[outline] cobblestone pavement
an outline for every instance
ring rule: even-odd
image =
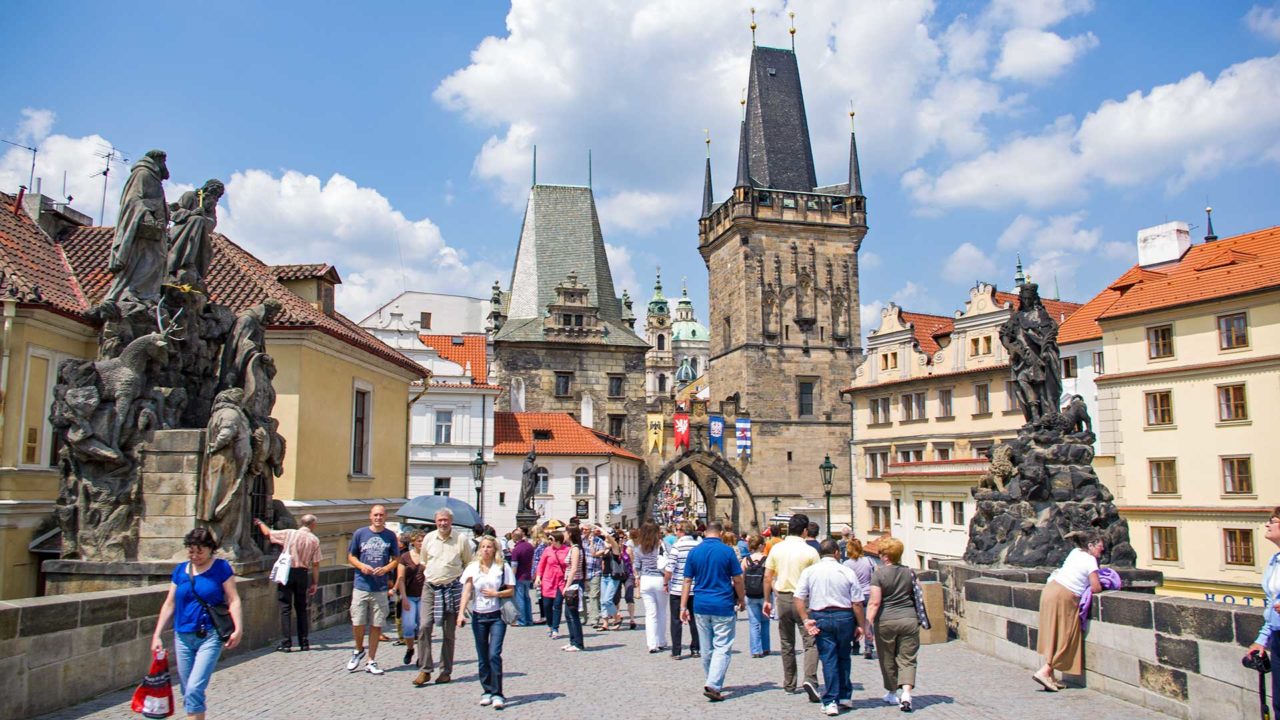
[[[569,717],[590,713],[609,718],[733,718],[787,717],[795,712],[823,718],[819,705],[780,690],[782,673],[775,628],[773,656],[751,659],[747,646],[747,622],[741,616],[728,675],[725,702],[709,703],[701,694],[704,676],[698,659],[671,660],[669,653],[647,654],[642,623],[636,631],[587,633],[587,653],[560,653],[567,639],[550,640],[542,627],[509,629],[504,653],[507,706],[500,714],[515,718]],[[416,688],[410,685],[416,669],[399,664],[405,648],[384,643],[378,652],[385,676],[346,672],[345,665],[353,646],[349,627],[337,627],[315,634],[310,652],[278,653],[263,649],[224,660],[212,680],[208,701],[210,718],[303,718],[328,720],[420,717],[477,718],[493,716],[493,709],[477,706],[480,693],[470,626],[459,631],[453,683]],[[1013,717],[1023,720],[1074,718],[1139,720],[1166,716],[1082,688],[1051,694],[1039,691],[1028,671],[969,650],[962,642],[922,647],[918,689],[915,693],[916,716],[923,719]],[[898,708],[882,704],[878,663],[857,657],[853,661],[855,711],[841,714],[869,718],[902,718]],[[140,717],[129,713],[130,692],[117,692],[43,717],[47,720]]]

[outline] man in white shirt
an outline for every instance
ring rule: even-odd
[[[838,715],[841,707],[852,709],[851,657],[852,643],[865,619],[861,604],[865,595],[854,572],[839,562],[839,543],[829,538],[819,544],[820,561],[802,570],[794,596],[795,610],[802,619],[805,631],[815,638],[824,676],[824,691],[821,697],[824,712],[830,716]]]

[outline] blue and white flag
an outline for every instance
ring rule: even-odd
[[[751,426],[750,418],[738,418],[736,421],[736,435],[738,456],[750,461],[752,453]]]
[[[724,454],[725,450],[723,442],[724,428],[725,424],[723,416],[718,414],[714,414],[709,417],[709,449],[719,447],[721,454]]]

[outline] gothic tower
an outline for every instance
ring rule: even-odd
[[[663,296],[660,269],[655,278],[654,294],[648,305],[645,340],[650,347],[645,356],[645,374],[646,402],[651,403],[670,394],[676,366],[673,353],[671,320],[668,300]]]
[[[710,378],[713,408],[752,419],[753,459],[736,461],[760,512],[777,496],[783,514],[802,508],[828,531],[819,465],[826,454],[839,466],[832,491],[832,516],[837,524],[849,519],[849,407],[840,400],[840,391],[851,384],[856,366],[861,362],[859,315],[858,250],[868,229],[855,141],[851,133],[848,182],[820,187],[817,183],[795,50],[755,47],[752,52],[745,115],[741,123],[737,177],[731,196],[715,205],[707,172],[698,247],[709,272]]]

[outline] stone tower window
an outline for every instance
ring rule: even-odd
[[[657,350],[666,350],[666,344],[665,335],[659,334],[657,337]]]

